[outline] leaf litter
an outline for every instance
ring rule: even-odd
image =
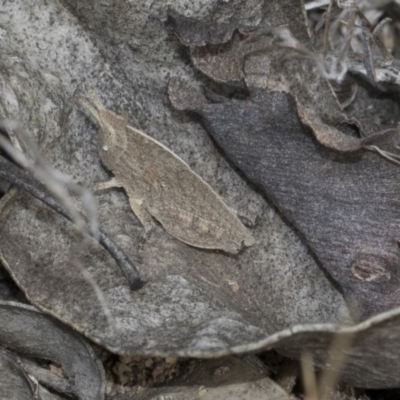
[[[19,82],[27,87],[28,97],[22,97],[11,79],[10,59],[4,56],[1,76],[22,111],[22,121],[29,120],[23,113],[47,116],[46,110],[36,110],[48,100],[73,117],[61,119],[59,127],[52,125],[54,118],[34,120],[45,134],[37,139],[48,160],[81,181],[88,183],[107,177],[89,137],[96,138],[97,132],[75,112],[70,82],[87,80],[111,102],[119,102],[131,114],[139,113],[139,122],[146,127],[145,115],[152,125],[151,132],[159,141],[165,141],[173,151],[191,162],[197,170],[217,181],[220,194],[252,221],[256,245],[236,257],[193,249],[169,237],[158,226],[147,238],[132,215],[122,193],[110,192],[99,196],[100,225],[105,226],[133,260],[137,261],[141,274],[150,282],[138,292],[131,292],[113,258],[95,242],[86,253],[77,255],[101,288],[115,322],[111,328],[96,295],[66,254],[82,239],[70,223],[27,195],[13,192],[2,201],[1,224],[2,253],[8,269],[32,302],[116,353],[210,357],[274,347],[297,358],[303,347],[313,353],[318,365],[323,365],[324,354],[338,328],[335,324],[349,318],[340,292],[314,262],[302,244],[277,215],[224,161],[200,129],[187,118],[174,115],[166,105],[165,87],[169,77],[156,73],[159,64],[150,58],[142,66],[122,46],[117,65],[106,44],[101,55],[89,33],[80,31],[78,19],[71,18],[61,6],[38,3],[38,19],[29,21],[26,26],[33,31],[46,29],[54,44],[59,43],[60,28],[53,28],[45,17],[62,15],[68,24],[70,49],[76,49],[75,57],[65,59],[55,67],[62,73],[62,81],[56,85],[48,74],[45,80],[37,68],[50,61],[45,54],[24,50],[23,43],[13,41],[14,34],[18,37],[17,24],[13,24],[15,5],[6,3],[4,28],[11,33],[2,44],[8,52],[21,58]],[[344,370],[344,380],[366,387],[392,387],[398,384],[395,362],[389,368],[387,359],[397,352],[392,336],[396,331],[397,315],[395,311],[379,315],[353,327],[341,328],[341,335],[351,331],[357,335],[356,346],[349,350],[348,364]],[[334,125],[344,119],[328,86],[311,63],[302,69],[310,72],[306,80],[298,73],[298,66],[282,65],[279,59],[271,68],[264,69],[262,62],[246,75],[271,90],[288,91],[296,96],[306,113],[319,115],[324,124]],[[87,15],[85,8],[75,9],[67,4],[77,14],[93,21],[93,28],[104,42],[134,40],[158,54],[172,54],[180,47],[170,40],[161,51],[153,40],[146,42],[142,29],[161,32],[159,22],[150,20],[143,11],[125,10],[124,17],[111,31],[97,24],[104,20],[107,27],[114,17],[100,8]],[[308,33],[298,17],[298,4],[293,3],[285,14],[280,5],[260,1],[264,17],[278,24],[288,22],[295,37],[302,42]],[[195,160],[186,141],[176,141],[187,136],[200,145],[196,148],[212,167],[208,170]],[[187,67],[182,67],[180,59],[169,58],[170,66],[194,80]],[[8,117],[14,114],[13,103],[4,103],[1,113]],[[238,15],[251,16],[255,8],[253,4],[236,11]],[[209,14],[224,15],[226,5],[221,3]],[[23,107],[35,92],[37,98],[32,107]],[[162,15],[164,4],[155,1],[154,10]],[[132,16],[139,24],[124,23],[126,16]],[[156,87],[155,92],[139,91],[147,85]],[[283,79],[275,79],[274,71],[283,71]],[[29,6],[17,11],[29,15]],[[239,290],[233,292],[231,282],[236,282]],[[303,88],[300,82],[309,82],[309,87]],[[358,274],[364,277],[364,265]],[[128,106],[124,99],[134,99]],[[367,151],[368,156],[381,157]],[[103,74],[107,79],[97,81]],[[138,97],[141,107],[136,107]]]

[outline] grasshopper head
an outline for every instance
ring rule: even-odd
[[[110,160],[116,156],[115,151],[117,147],[123,147],[126,142],[126,129],[127,123],[126,119],[105,108],[101,101],[94,91],[89,85],[85,85],[86,90],[90,101],[85,98],[81,95],[77,93],[76,97],[80,103],[85,107],[96,120],[101,130],[100,143],[100,155],[103,161]]]

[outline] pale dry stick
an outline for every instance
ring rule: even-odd
[[[349,1],[347,5],[341,4],[343,11],[337,19],[333,22],[331,28],[327,31],[334,31],[338,29],[334,27],[340,23],[348,24],[345,40],[339,51],[338,55],[332,54],[328,57],[320,57],[315,53],[307,49],[290,34],[288,29],[283,29],[280,27],[269,31],[281,39],[281,44],[274,44],[250,51],[243,57],[242,70],[243,77],[245,74],[245,65],[248,58],[254,54],[263,52],[267,52],[279,49],[284,49],[294,51],[308,59],[312,60],[317,66],[321,74],[324,78],[332,81],[341,82],[348,71],[354,71],[364,74],[371,84],[381,91],[386,92],[386,88],[381,85],[378,81],[386,81],[390,83],[400,81],[398,78],[399,73],[397,69],[391,66],[394,58],[386,47],[380,37],[383,27],[390,21],[387,19],[383,20],[374,28],[368,20],[357,7],[353,1]],[[364,60],[359,63],[354,63],[348,53],[356,29],[361,29],[364,47]],[[375,69],[371,45],[372,40],[377,46],[385,59],[380,63],[381,68]],[[316,32],[320,30],[324,24],[326,29],[330,22],[325,15],[317,25]],[[329,35],[324,40],[324,49],[330,40]],[[350,14],[348,23],[342,20],[349,12]],[[356,25],[357,17],[362,25]],[[359,64],[362,64],[364,69],[360,70]],[[379,80],[377,77],[379,73]]]
[[[374,145],[364,145],[363,148],[368,150],[377,152],[379,154],[386,159],[398,165],[400,165],[400,155],[398,155],[394,153],[388,152],[379,148],[378,146]]]
[[[374,62],[372,53],[371,42],[370,25],[369,21],[365,18],[360,18],[361,22],[361,28],[362,36],[364,44],[364,65],[366,69],[366,75],[369,81],[376,84],[376,78],[374,70]]]
[[[314,0],[314,1],[307,3],[304,6],[306,10],[307,11],[324,6],[329,3],[330,0]]]
[[[306,352],[301,355],[301,367],[303,380],[303,384],[305,393],[305,400],[319,400],[318,395],[318,390],[315,373],[313,365],[313,360],[311,354]]]
[[[373,26],[361,11],[357,8],[359,18],[361,22],[361,28],[366,30],[370,36],[370,41],[376,42],[375,43],[384,57],[384,65],[390,65],[393,61],[393,57],[388,50],[380,36],[384,27],[392,20],[390,18],[386,18],[381,21],[374,27]]]
[[[312,355],[308,352],[303,353],[301,357],[301,362],[304,390],[305,390],[306,400],[329,400],[329,396],[339,381],[341,372],[345,364],[346,358],[346,350],[351,347],[354,336],[354,334],[344,334],[340,335],[336,335],[329,349],[329,356],[325,363],[325,368],[322,373],[321,377],[317,383],[313,363]]]
[[[384,92],[387,90],[377,82],[371,45],[373,41],[377,46],[384,58],[381,64],[384,67],[390,66],[393,62],[393,57],[384,44],[380,36],[384,27],[391,19],[385,18],[374,27],[360,10],[354,1],[352,0],[345,2],[337,2],[338,6],[344,10],[332,24],[330,20],[329,13],[327,11],[315,28],[316,33],[325,24],[323,43],[323,48],[324,58],[326,60],[327,50],[331,41],[330,37],[338,28],[339,23],[347,25],[346,37],[343,45],[340,50],[335,62],[338,76],[343,77],[343,71],[339,72],[338,69],[339,66],[343,67],[345,59],[349,51],[352,39],[355,37],[355,28],[361,29],[362,40],[364,47],[364,59],[363,63],[366,76],[370,82],[380,90]],[[334,79],[339,82],[342,80],[334,77],[334,71],[325,76],[329,79]],[[330,0],[329,7],[330,9],[334,0]],[[360,22],[359,26],[356,24],[357,18]],[[352,68],[347,66],[344,72]],[[343,21],[346,17],[349,20],[348,22]],[[327,75],[333,75],[329,77]]]
[[[325,25],[323,39],[323,55],[320,70],[327,70],[323,75],[329,79],[337,82],[341,82],[347,72],[348,68],[344,60],[350,46],[354,33],[354,28],[356,16],[355,7],[351,6],[344,8],[338,17],[331,21],[332,8],[335,0],[331,0],[327,11],[315,27],[315,33],[319,31],[323,25]],[[327,59],[329,48],[332,48],[331,52],[335,50],[332,44],[334,41],[334,35],[339,29],[339,25],[345,23],[344,20],[350,13],[350,23],[346,35],[346,39],[344,43],[338,51],[339,55],[335,57],[334,63],[332,63],[332,68],[328,69],[329,63]],[[339,5],[338,3],[338,8],[343,8]]]
[[[77,184],[68,176],[52,168],[44,163],[39,151],[33,142],[24,131],[18,122],[11,120],[3,120],[0,124],[0,129],[7,133],[10,137],[14,138],[14,142],[15,147],[4,137],[0,135],[0,145],[15,161],[18,164],[38,178],[67,209],[71,215],[73,221],[78,228],[83,231],[86,230],[86,222],[82,217],[72,200],[67,189],[68,188],[80,196],[85,210],[88,215],[89,221],[89,225],[92,236],[97,237],[97,213],[96,200],[89,190]],[[22,150],[21,142],[24,144],[25,148],[29,148],[30,157],[27,157]]]
[[[40,366],[33,361],[23,357],[23,362],[26,369],[29,374],[33,376],[37,377],[37,379],[43,386],[50,387],[54,390],[59,393],[63,393],[67,399],[73,398],[74,394],[71,386],[67,379],[63,377],[56,375],[44,366]]]
[[[98,230],[97,219],[97,208],[92,205],[97,203],[90,190],[75,183],[69,176],[65,175],[43,163],[40,153],[36,146],[25,133],[18,122],[5,120],[0,122],[0,130],[5,130],[5,132],[14,134],[18,132],[21,137],[15,142],[16,148],[4,137],[0,135],[0,144],[14,160],[27,170],[33,175],[37,174],[39,179],[67,209],[60,207],[58,203],[49,195],[43,185],[33,179],[27,174],[19,175],[21,182],[29,182],[30,193],[37,197],[65,217],[73,222],[82,232],[86,231],[85,227],[87,222],[89,223],[89,234],[104,247],[112,256],[116,261],[129,284],[131,290],[138,290],[146,283],[140,279],[139,272],[122,250],[110,239],[102,232]],[[65,185],[71,188],[81,197],[84,208],[88,215],[88,219],[79,213],[67,191]],[[26,157],[22,151],[20,142],[21,138],[26,146],[28,145],[31,151],[34,155],[35,161],[33,162]],[[13,169],[14,176],[19,170],[14,164],[9,164],[8,170]]]
[[[317,381],[313,364],[313,358],[311,353],[307,351],[301,355],[301,366],[303,378],[303,382],[305,393],[305,400],[329,400],[329,396],[332,392],[339,381],[341,372],[345,366],[346,358],[346,352],[352,345],[355,334],[353,333],[343,333],[334,335],[331,345],[328,349],[329,353],[325,361],[325,365],[318,383]],[[353,311],[358,309],[357,304],[353,304]]]
[[[339,75],[337,73],[333,73],[327,69],[327,64],[324,59],[320,57],[315,53],[309,50],[293,37],[287,28],[280,27],[275,31],[283,43],[284,44],[274,44],[256,49],[249,52],[244,55],[241,67],[243,76],[245,76],[245,66],[248,58],[258,53],[269,52],[276,50],[288,50],[293,51],[307,59],[312,60],[318,68],[321,74],[325,79],[332,80],[341,81],[344,77],[347,71],[347,68],[343,68]]]
[[[341,371],[345,365],[346,357],[346,350],[350,348],[352,344],[354,335],[352,334],[343,334],[341,335],[336,335],[331,346],[329,350],[329,356],[327,361],[325,364],[326,366],[324,371],[319,382],[318,388],[319,400],[327,400],[327,397],[334,388],[338,382],[340,378]]]
[[[26,171],[22,170],[10,161],[0,155],[0,178],[1,178],[21,188],[40,200],[62,216],[72,221],[72,216],[64,207],[60,205],[41,183],[34,178]],[[143,287],[144,283],[140,277],[139,273],[136,268],[125,254],[105,233],[99,230],[99,238],[100,244],[107,250],[116,261],[129,284],[131,290],[137,290]]]
[[[323,53],[324,59],[326,56],[328,51],[329,45],[329,34],[330,22],[330,18],[334,0],[330,0],[328,8],[327,11],[325,15],[325,26],[324,30],[323,49]]]
[[[68,220],[72,221],[72,217],[64,207],[59,204],[47,191],[40,182],[38,182],[26,171],[22,170],[10,161],[0,155],[0,178],[1,178],[31,194],[38,199]],[[118,246],[114,243],[101,231],[99,231],[100,244],[113,256],[127,280],[130,286],[131,290],[136,290],[142,287],[144,284],[134,266]],[[104,311],[109,326],[113,329],[120,330],[120,325],[113,317],[106,301],[102,290],[87,269],[82,265],[78,259],[72,257],[71,261],[74,266],[79,269],[83,277],[93,289]],[[78,247],[83,251],[88,235],[85,231],[79,231],[84,235],[84,240]],[[76,252],[70,252],[75,255]]]
[[[353,0],[337,0],[337,3],[340,8],[344,8],[344,9],[353,7],[354,5],[355,7],[355,1]]]
[[[385,18],[377,24],[372,32],[372,37],[384,57],[384,61],[380,64],[384,66],[389,66],[393,64],[394,58],[393,56],[384,43],[384,42],[381,37],[382,32],[385,26],[386,26],[393,20],[390,18]]]
[[[241,71],[243,76],[245,76],[245,68],[247,60],[252,56],[257,54],[267,52],[265,53],[271,52],[275,50],[290,50],[295,51],[300,54],[306,57],[310,57],[312,53],[301,44],[298,40],[294,38],[289,29],[286,25],[282,25],[276,28],[268,30],[268,32],[273,34],[283,43],[281,44],[273,43],[267,46],[261,47],[257,49],[252,50],[248,52],[243,56],[243,60],[241,66]],[[249,42],[254,41],[254,39],[261,34],[251,36],[244,41]]]
[[[316,25],[314,31],[316,33],[320,31],[323,26],[324,30],[322,37],[323,51],[324,58],[326,56],[328,48],[334,48],[334,38],[337,31],[338,33],[340,26],[347,17],[349,13],[349,8],[347,7],[341,10],[340,13],[333,18],[332,16],[333,12],[333,5],[335,2],[335,0],[331,0],[329,4],[328,10],[323,14],[320,20]],[[340,10],[342,8],[338,5],[337,5]],[[335,13],[339,12],[335,9]]]
[[[356,14],[356,8],[352,8],[350,14],[349,22],[347,26],[346,38],[341,50],[340,50],[337,63],[338,62],[339,63],[343,62],[345,58],[349,51],[352,39],[353,39],[355,33],[357,12]]]
[[[34,392],[31,399],[34,400],[42,400],[39,391],[39,387],[40,389],[39,383],[35,377],[33,375],[29,374],[28,375],[28,376],[30,380],[35,387]]]
[[[393,62],[394,58],[388,50],[380,37],[383,27],[391,20],[387,18],[382,21],[374,27],[360,10],[357,7],[357,15],[362,26],[360,26],[364,45],[364,66],[366,70],[366,76],[370,82],[372,84],[378,89],[383,92],[387,91],[377,80],[376,72],[372,52],[372,42],[376,44],[384,58],[384,59],[380,66],[390,66]]]

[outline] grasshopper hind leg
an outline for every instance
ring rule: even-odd
[[[129,200],[130,206],[132,210],[144,228],[144,229],[146,233],[150,232],[150,231],[152,227],[152,217],[150,213],[143,207],[141,205],[139,201],[133,197],[129,195]]]

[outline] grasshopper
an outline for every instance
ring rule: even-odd
[[[114,175],[111,180],[100,184],[97,188],[123,187],[128,197],[131,208],[147,232],[151,227],[152,217],[159,221],[167,232],[182,242],[195,247],[207,249],[217,249],[236,254],[245,246],[254,245],[254,239],[237,217],[229,209],[213,189],[182,160],[165,146],[139,130],[129,125],[128,120],[105,108],[92,88],[85,85],[90,101],[78,94],[77,99],[95,118],[100,128],[99,155],[102,162]]]

